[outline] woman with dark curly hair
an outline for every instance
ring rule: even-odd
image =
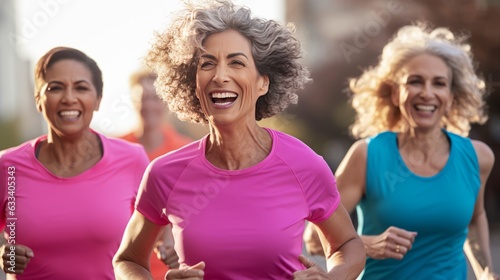
[[[362,139],[354,143],[337,170],[336,175],[343,203],[348,211],[353,211],[356,207],[359,220],[359,231],[368,257],[362,279],[467,279],[467,268],[464,249],[478,279],[500,279],[493,271],[489,245],[488,226],[484,205],[484,188],[494,163],[494,156],[490,148],[483,142],[467,138],[471,123],[484,123],[487,117],[484,110],[485,82],[476,74],[470,47],[463,37],[457,36],[445,28],[430,29],[423,24],[404,26],[384,48],[379,63],[374,67],[366,70],[360,77],[351,80],[352,104],[358,116],[351,130],[354,137]],[[310,235],[306,244],[313,245]]]
[[[136,208],[114,260],[117,279],[150,279],[148,260],[156,237],[163,225],[172,224],[176,250],[182,268],[169,270],[166,279],[333,279],[355,279],[362,269],[365,261],[364,249],[347,213],[341,204],[334,177],[325,161],[299,140],[280,132],[259,126],[257,121],[280,113],[291,103],[297,103],[297,93],[309,80],[309,73],[299,62],[302,56],[299,42],[294,38],[292,30],[273,21],[253,18],[249,9],[224,1],[218,1],[205,6],[191,6],[174,20],[170,28],[163,34],[159,34],[156,42],[148,57],[148,61],[158,75],[156,83],[158,91],[169,105],[170,110],[177,113],[180,118],[209,125],[210,133],[202,139],[157,159],[150,165],[143,179]],[[302,249],[302,235],[306,219],[318,225],[325,248],[329,271],[325,272],[300,254]]]

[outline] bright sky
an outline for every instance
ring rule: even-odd
[[[48,50],[56,46],[67,46],[80,49],[96,60],[102,70],[104,79],[104,95],[99,111],[94,115],[94,119],[91,125],[93,129],[111,135],[121,134],[129,130],[136,122],[136,117],[130,103],[128,84],[128,77],[139,65],[139,61],[145,54],[152,38],[153,31],[166,29],[170,20],[169,16],[172,11],[182,8],[182,2],[178,0],[147,0],[135,1],[131,0],[117,1],[88,0],[84,1],[70,0],[16,0],[18,19],[18,30],[16,37],[21,55],[25,58],[31,60],[33,64]],[[235,3],[245,5],[251,8],[255,15],[284,22],[284,0],[234,0]]]

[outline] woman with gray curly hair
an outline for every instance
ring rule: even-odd
[[[359,228],[368,258],[362,279],[467,279],[467,270],[464,249],[478,279],[499,279],[492,271],[487,218],[484,208],[484,188],[494,163],[494,156],[490,148],[482,142],[467,138],[471,123],[483,123],[486,119],[484,108],[485,83],[476,73],[470,49],[464,38],[456,36],[446,28],[431,29],[422,24],[404,26],[384,48],[378,65],[365,71],[360,77],[350,81],[352,105],[358,114],[351,133],[357,138],[366,137],[353,144],[336,172],[337,180],[343,203],[349,212],[357,208]]]
[[[365,260],[363,245],[342,205],[333,174],[324,160],[299,140],[281,132],[259,126],[257,121],[278,114],[297,101],[297,92],[310,80],[308,71],[299,63],[302,56],[299,42],[294,38],[293,30],[274,21],[252,17],[249,8],[238,7],[227,1],[214,1],[205,6],[190,6],[176,17],[168,30],[157,36],[157,40],[148,56],[149,64],[158,75],[156,83],[158,91],[169,106],[181,119],[208,124],[210,131],[204,138],[157,159],[150,165],[143,178],[135,211],[114,260],[116,279],[150,279],[148,259],[157,236],[163,226],[172,224],[176,250],[181,268],[169,270],[166,279],[355,279],[362,270]],[[324,271],[301,254],[302,249],[302,233],[307,219],[319,227],[328,260],[329,272]]]

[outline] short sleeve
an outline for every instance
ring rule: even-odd
[[[167,203],[170,191],[162,182],[161,178],[159,176],[159,166],[157,166],[158,161],[152,161],[149,165],[144,174],[140,185],[136,202],[136,209],[149,220],[157,224],[164,225],[168,224],[169,222],[164,213]]]
[[[315,159],[311,160],[311,163],[307,169],[306,176],[303,177],[302,184],[306,202],[309,212],[308,220],[315,223],[324,221],[330,217],[337,208],[340,202],[340,195],[338,191],[333,173],[322,157],[316,155]]]

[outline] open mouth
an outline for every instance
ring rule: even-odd
[[[215,92],[217,93],[212,93],[210,97],[212,102],[218,107],[226,107],[230,106],[235,102],[238,97],[238,95],[234,93],[230,92]]]
[[[76,119],[81,116],[81,111],[75,110],[69,110],[65,111],[61,111],[58,113],[61,118],[68,120],[72,120]]]
[[[433,113],[437,108],[437,106],[433,105],[415,105],[414,107],[417,111],[424,112]]]

